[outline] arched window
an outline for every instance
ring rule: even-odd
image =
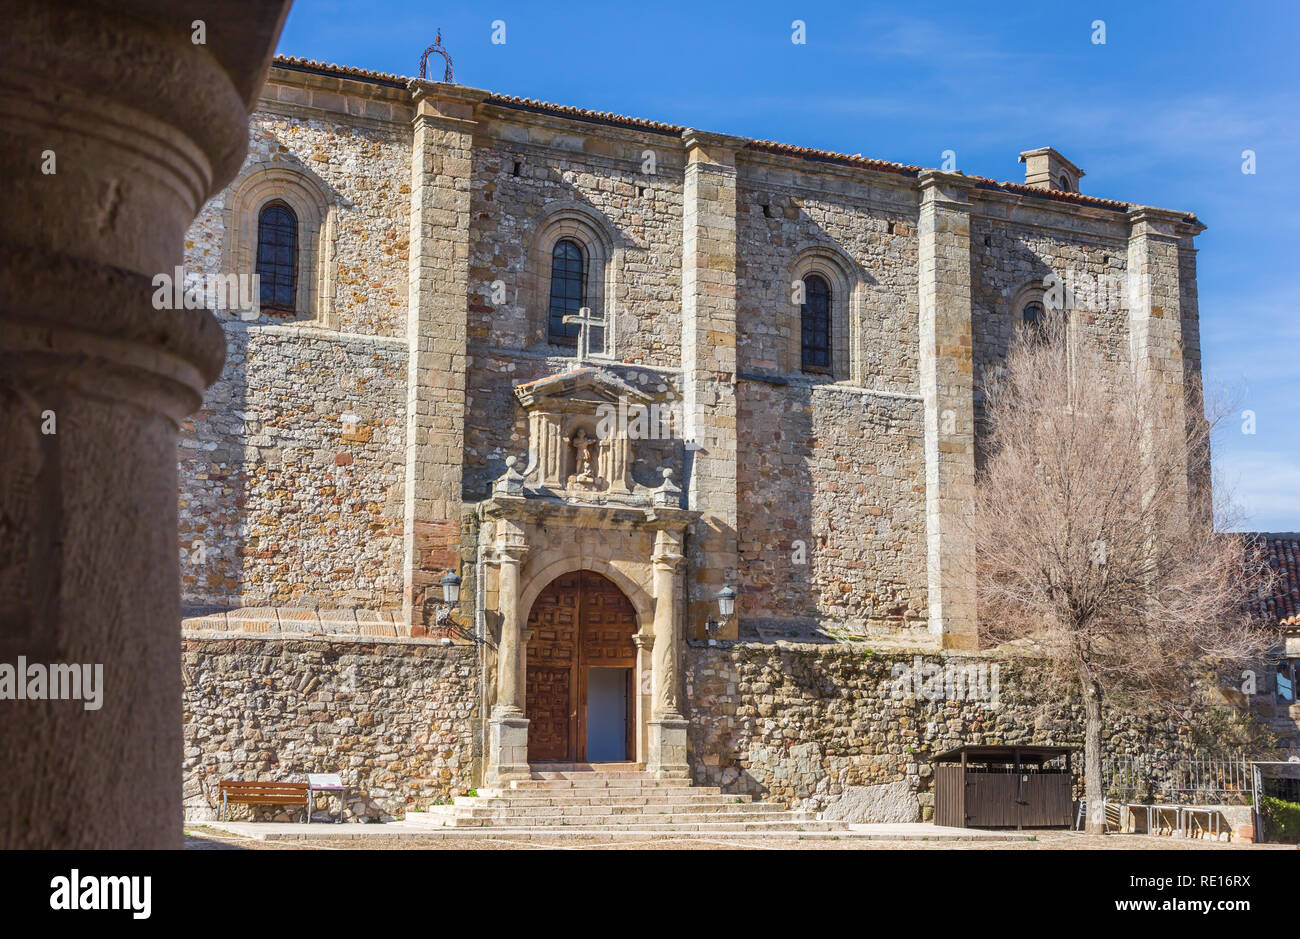
[[[804,290],[804,301],[801,307],[801,342],[802,348],[801,363],[803,371],[828,372],[831,366],[831,292],[827,280],[818,274],[809,274],[803,278]]]
[[[280,201],[266,203],[259,214],[256,271],[260,279],[260,302],[263,310],[278,310],[293,313],[295,304],[298,258],[298,218],[288,205]]]
[[[1042,303],[1036,300],[1033,300],[1025,304],[1022,310],[1022,320],[1025,327],[1028,328],[1041,329],[1044,324],[1045,316],[1045,309]]]
[[[1072,192],[1072,187],[1068,176],[1062,175],[1059,180],[1059,187],[1061,191],[1068,192]]]
[[[549,314],[549,334],[550,342],[561,345],[576,345],[580,328],[575,324],[567,324],[563,322],[565,316],[576,314],[586,303],[586,268],[584,251],[578,243],[566,238],[556,242],[552,250],[551,280]],[[597,336],[593,335],[591,339],[591,348],[596,349],[603,348],[603,335],[597,343]]]

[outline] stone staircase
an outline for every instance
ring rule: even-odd
[[[451,805],[436,806],[425,812],[408,812],[405,822],[424,828],[482,828],[496,831],[552,830],[556,833],[689,832],[698,834],[802,832],[840,830],[843,824],[817,820],[811,812],[794,812],[776,804],[756,802],[748,795],[722,794],[719,788],[693,786],[686,780],[656,779],[639,764],[532,764],[531,779],[514,781],[509,788],[480,788],[476,797],[456,797]]]

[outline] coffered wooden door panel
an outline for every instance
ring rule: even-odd
[[[637,655],[632,636],[638,629],[633,605],[613,582],[598,574],[584,570],[560,576],[541,592],[529,613],[528,628],[534,632],[527,649],[525,715],[529,720],[529,760],[537,762],[585,761],[587,733],[587,675],[589,667],[634,669]],[[628,695],[626,720],[631,740],[634,704],[633,696]]]

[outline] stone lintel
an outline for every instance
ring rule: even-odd
[[[633,528],[682,532],[700,518],[701,512],[669,507],[643,507],[628,505],[603,505],[565,502],[557,499],[504,496],[499,494],[478,503],[477,510],[483,519],[516,520],[523,523],[568,524],[578,528],[610,529]]]

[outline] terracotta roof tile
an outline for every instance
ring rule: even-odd
[[[1265,602],[1262,611],[1270,621],[1286,626],[1300,626],[1300,533],[1252,533],[1252,537],[1263,542],[1270,565],[1279,574],[1271,597]]]
[[[679,135],[688,128],[684,126],[664,123],[651,120],[630,117],[610,112],[602,112],[569,106],[559,105],[537,100],[508,95],[492,94],[485,101],[490,103],[527,110],[550,113],[578,119],[651,130],[657,132]]]
[[[861,154],[849,155],[836,152],[804,147],[765,140],[750,139],[745,149],[797,156],[812,160],[822,160],[867,168],[898,172],[908,175],[915,175],[921,171],[923,167],[863,157]]]

